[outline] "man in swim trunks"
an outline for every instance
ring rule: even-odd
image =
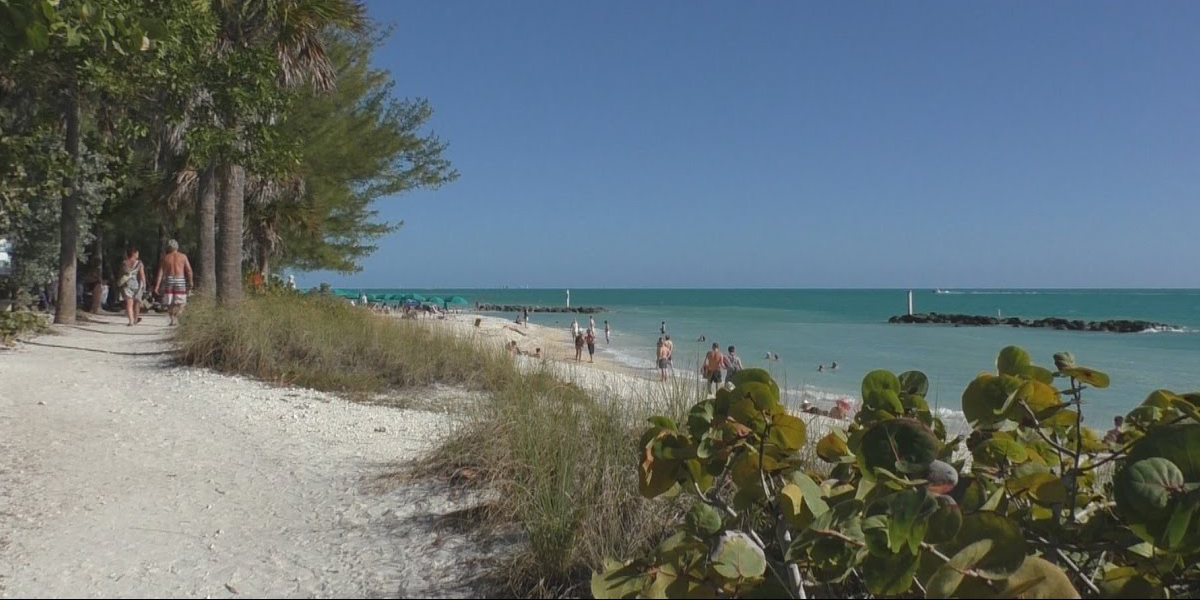
[[[704,364],[704,373],[707,383],[707,389],[711,393],[715,384],[719,389],[721,382],[721,371],[724,361],[724,357],[719,348],[718,343],[713,343],[711,350],[707,353]]]
[[[664,341],[660,336],[657,343],[656,354],[656,363],[660,371],[660,379],[664,382],[667,378],[667,370],[670,366],[670,357],[669,350]]]
[[[187,302],[189,290],[193,288],[193,271],[187,256],[179,251],[179,246],[176,240],[172,239],[167,242],[168,252],[162,259],[158,271],[155,288],[162,294],[164,304],[168,305],[169,324],[174,326],[181,311]]]

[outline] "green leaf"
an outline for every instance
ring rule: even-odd
[[[768,440],[783,450],[790,452],[798,450],[804,445],[806,437],[806,425],[801,419],[787,414],[775,415],[769,431]]]
[[[870,372],[863,378],[861,386],[862,397],[865,402],[869,396],[874,392],[887,390],[897,394],[902,390],[899,379],[890,371],[882,370],[876,370]]]
[[[1059,371],[1065,376],[1071,377],[1078,381],[1096,388],[1108,388],[1110,381],[1108,375],[1092,369],[1083,367],[1070,367]]]
[[[1010,520],[996,513],[981,511],[964,517],[962,526],[956,538],[940,548],[947,554],[956,554],[975,542],[982,540],[990,540],[992,544],[991,548],[978,562],[975,568],[989,577],[1003,578],[1015,572],[1021,565],[1026,555],[1026,543],[1020,528]]]
[[[1016,377],[981,374],[969,384],[962,396],[962,407],[964,415],[968,422],[976,424],[980,427],[986,428],[1005,420],[1003,408],[1005,404],[1014,393],[1023,385],[1024,381]]]
[[[819,517],[829,511],[829,506],[822,498],[821,489],[808,475],[802,472],[796,471],[791,474],[791,480],[801,491],[805,502],[815,517]]]
[[[760,548],[745,534],[738,532],[727,532],[722,535],[710,557],[713,570],[726,580],[737,581],[761,577],[764,573],[766,568],[765,556]]]
[[[647,419],[648,422],[653,425],[667,430],[671,432],[676,432],[677,428],[675,422],[667,417],[659,416],[652,416]]]
[[[649,583],[650,579],[649,575],[636,565],[631,563],[624,564],[606,559],[604,571],[593,573],[591,580],[591,592],[593,597],[599,599],[609,599],[636,598]]]
[[[1137,443],[1131,451],[1126,466],[1117,473],[1113,483],[1114,498],[1120,512],[1134,523],[1151,523],[1164,520],[1167,516],[1166,511],[1174,495],[1181,491],[1186,480],[1184,474],[1175,462],[1163,456],[1153,456],[1142,459],[1138,450],[1149,447],[1157,441],[1150,435]]]
[[[705,400],[694,405],[689,411],[687,421],[687,425],[689,432],[694,437],[700,437],[711,428],[715,412],[713,400]]]
[[[836,463],[840,462],[842,457],[849,456],[851,453],[845,440],[834,432],[831,432],[821,439],[816,446],[816,452],[818,457],[827,462]]]
[[[963,571],[971,570],[978,564],[990,553],[994,543],[992,539],[983,539],[969,543],[957,552],[933,574],[926,584],[927,598],[951,598],[963,580],[964,575]]]
[[[1198,507],[1192,502],[1176,502],[1170,518],[1167,524],[1162,547],[1171,550],[1179,548],[1185,539],[1193,515]]]
[[[1018,570],[1004,580],[999,589],[973,578],[960,588],[959,593],[961,597],[978,598],[982,597],[1001,598],[1080,598],[1066,574],[1055,565],[1039,557],[1030,556],[1025,558]]]
[[[900,386],[900,390],[906,393],[922,396],[926,396],[928,391],[929,384],[928,379],[925,374],[919,371],[907,371],[899,375],[898,380]]]
[[[747,368],[738,371],[731,379],[731,383],[737,388],[742,388],[746,383],[756,382],[765,384],[773,389],[775,397],[779,398],[779,389],[777,384],[766,370],[759,368]]]
[[[880,468],[893,472],[898,471],[896,462],[900,461],[924,467],[937,458],[939,447],[938,441],[929,428],[914,419],[899,418],[878,422],[865,432],[857,451],[859,461],[865,476],[874,477],[875,469]]]
[[[1030,365],[1021,369],[1018,375],[1027,379],[1038,381],[1049,385],[1053,384],[1055,374],[1047,369],[1034,365]]]
[[[1007,346],[1000,351],[996,363],[999,374],[1013,376],[1020,375],[1024,368],[1030,366],[1031,362],[1029,354],[1021,348],[1016,346]]]
[[[719,512],[708,504],[702,502],[698,502],[691,507],[686,515],[685,519],[685,523],[688,529],[702,537],[714,534],[721,529],[722,524],[722,520]]]
[[[906,593],[912,585],[913,577],[919,564],[918,556],[905,551],[881,555],[875,554],[868,555],[863,564],[862,572],[868,591],[877,596],[891,596]]]
[[[27,26],[25,30],[25,39],[28,46],[31,50],[38,51],[46,49],[49,44],[49,32],[44,24],[36,22]]]
[[[925,538],[927,542],[934,544],[940,544],[948,542],[956,536],[962,525],[963,516],[959,507],[950,496],[938,496],[936,500],[938,504],[937,510],[929,517],[928,528]]]

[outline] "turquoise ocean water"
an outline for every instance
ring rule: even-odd
[[[788,387],[822,396],[841,395],[857,398],[861,377],[871,369],[923,370],[931,379],[930,403],[958,411],[962,390],[978,372],[994,370],[994,356],[1004,345],[1015,344],[1027,349],[1039,365],[1052,366],[1052,353],[1070,350],[1080,363],[1109,373],[1112,387],[1088,393],[1087,421],[1094,427],[1107,427],[1113,415],[1125,413],[1154,389],[1164,388],[1182,392],[1200,390],[1200,290],[952,290],[946,293],[914,289],[915,311],[1041,318],[1050,316],[1084,320],[1141,319],[1177,325],[1178,331],[1131,334],[1092,333],[1003,327],[978,328],[887,324],[887,317],[906,312],[906,290],[571,289],[572,306],[604,306],[608,312],[596,315],[599,330],[606,318],[614,328],[613,344],[600,351],[631,367],[650,369],[661,320],[676,343],[676,369],[694,365],[714,340],[723,348],[733,344],[747,365],[767,368]],[[473,303],[562,305],[566,297],[562,289],[370,290],[366,293],[388,291],[463,296]],[[533,316],[533,323],[569,328],[573,314],[540,313]],[[835,361],[839,364],[837,372],[817,372],[817,366]],[[779,362],[763,360],[766,352],[779,354]]]

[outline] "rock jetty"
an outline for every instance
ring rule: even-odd
[[[537,312],[562,313],[575,313],[590,314],[606,312],[606,309],[602,307],[589,307],[585,306],[575,307],[557,307],[493,304],[481,303],[477,305],[477,310],[487,312],[520,312],[527,310],[532,313]]]
[[[1137,320],[1116,320],[1094,321],[1072,320],[1054,317],[1030,320],[1013,317],[1006,318],[972,315],[927,313],[894,316],[888,319],[888,323],[917,324],[945,324],[957,326],[1003,326],[1037,328],[1046,328],[1060,330],[1125,333],[1135,333],[1150,330],[1171,330],[1176,328],[1166,324]]]

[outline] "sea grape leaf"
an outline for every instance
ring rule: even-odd
[[[1108,388],[1110,380],[1107,374],[1096,370],[1084,367],[1070,367],[1059,371],[1065,376],[1071,377],[1078,381],[1096,388]]]
[[[982,539],[970,543],[959,550],[929,578],[926,584],[927,598],[951,598],[958,588],[964,577],[964,571],[971,570],[985,558],[990,552],[994,543],[992,539]]]
[[[1022,370],[1026,367],[1030,366],[1031,362],[1029,354],[1021,348],[1016,346],[1007,346],[1001,350],[997,357],[996,363],[999,374],[1013,376],[1020,375]]]

